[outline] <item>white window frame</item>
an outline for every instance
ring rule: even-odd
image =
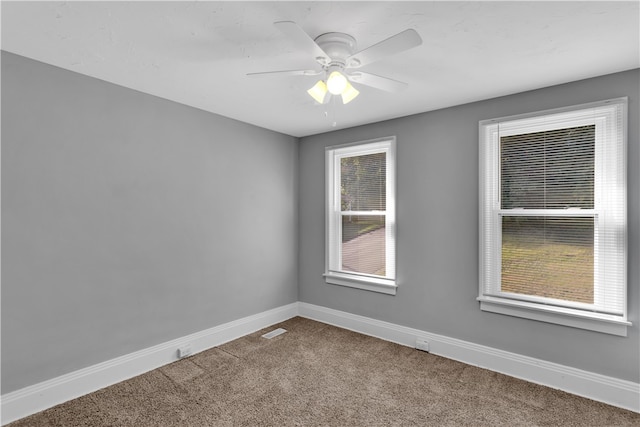
[[[627,274],[626,163],[627,97],[569,107],[481,121],[479,125],[480,154],[479,267],[480,278],[478,298],[481,310],[622,336],[627,336],[627,327],[632,324],[627,319]],[[501,292],[501,219],[503,215],[594,217],[594,304],[576,303],[548,298]],[[500,209],[500,137],[595,124],[595,162],[594,209],[563,210],[541,209]],[[615,294],[615,299],[605,297]],[[607,301],[617,301],[612,305]]]
[[[396,204],[396,136],[382,138],[341,145],[326,147],[325,152],[326,199],[325,230],[325,271],[324,275],[326,283],[350,287],[387,294],[395,295],[397,288],[395,266],[396,226],[395,210]],[[343,271],[340,264],[341,256],[342,215],[380,215],[385,216],[385,245],[386,277]],[[340,172],[340,162],[342,158],[386,152],[386,211],[341,211]]]

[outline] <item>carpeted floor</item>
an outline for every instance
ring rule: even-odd
[[[640,426],[640,414],[635,413],[391,343],[303,318],[297,317],[282,323],[15,422],[10,427],[40,426],[349,426]],[[268,341],[260,335],[279,327],[289,331]]]

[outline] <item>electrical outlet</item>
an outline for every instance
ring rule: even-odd
[[[417,338],[415,348],[422,351],[429,352],[429,343],[427,339],[421,338]]]
[[[178,358],[182,358],[190,356],[192,353],[192,349],[190,344],[186,344],[186,345],[179,347],[177,351]]]

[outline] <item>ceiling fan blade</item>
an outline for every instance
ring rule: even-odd
[[[284,70],[282,71],[273,71],[263,72],[247,73],[247,76],[252,77],[258,77],[278,75],[289,76],[314,76],[322,74],[322,70],[318,71],[314,70]]]
[[[422,44],[422,40],[419,34],[414,29],[408,29],[352,55],[346,59],[347,68],[356,68],[371,63],[388,56],[413,48]]]
[[[372,87],[393,93],[402,91],[408,87],[408,84],[403,82],[369,73],[359,72],[353,72],[347,75],[348,80],[353,82]]]
[[[279,21],[274,23],[277,28],[291,39],[301,48],[313,53],[314,57],[321,65],[329,64],[330,58],[318,44],[300,27],[295,22],[289,21]]]

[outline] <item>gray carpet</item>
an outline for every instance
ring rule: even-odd
[[[635,413],[416,350],[302,318],[297,317],[282,323],[15,422],[10,427],[39,426],[544,426],[640,426],[640,414]],[[269,340],[260,335],[279,327],[285,328],[288,332]]]

